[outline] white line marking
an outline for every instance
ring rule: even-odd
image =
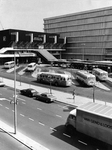
[[[56,115],[57,117],[62,118],[62,116],[58,115]]]
[[[22,104],[27,104],[23,102],[22,102]]]
[[[10,108],[6,107],[4,108],[8,109]]]
[[[82,144],[86,145],[88,144],[82,141],[78,140],[78,142],[82,143]]]
[[[26,100],[19,98],[18,99],[22,101],[26,101]]]
[[[57,131],[57,130],[51,127],[49,128],[53,131]]]
[[[37,108],[39,110],[43,110],[41,108]]]
[[[11,111],[14,112],[14,110]]]
[[[22,114],[19,114],[23,117],[26,117]]]
[[[40,125],[44,126],[46,125],[40,122],[39,123]]]
[[[71,138],[72,137],[68,135],[64,133],[63,133],[64,136]]]
[[[32,118],[29,118],[29,120],[34,121]]]
[[[3,106],[1,103],[0,106]]]

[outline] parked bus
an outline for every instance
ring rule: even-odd
[[[14,61],[8,61],[10,62],[5,62],[4,64],[4,68],[9,69],[13,67],[14,67],[15,63]]]
[[[89,86],[93,86],[95,84],[96,80],[96,79],[95,75],[92,74],[84,70],[78,70],[76,73],[76,79],[79,80]]]
[[[94,68],[93,71],[94,76],[95,75],[98,80],[103,81],[107,80],[108,78],[108,72],[103,70],[99,68]]]
[[[66,74],[55,73],[47,72],[40,72],[37,76],[37,81],[41,83],[45,83],[50,84],[57,86],[71,86],[72,85],[72,81],[70,75]]]

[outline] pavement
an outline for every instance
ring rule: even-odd
[[[20,132],[18,130],[16,134],[14,134],[14,129],[6,124],[4,122],[0,121],[0,128],[4,130],[6,132],[11,136],[19,141],[28,147],[30,148],[28,149],[35,150],[48,150],[48,148],[47,148],[33,140],[31,138],[24,135]],[[76,107],[83,104],[91,101],[92,103],[93,101],[94,100],[86,97],[84,97],[77,95],[76,94],[75,98],[74,100],[72,94],[64,92],[53,90],[52,89],[52,93],[55,97],[56,96],[58,102],[65,103],[67,105],[73,105],[71,106]],[[50,92],[50,89],[37,86],[31,85],[32,84],[28,84],[21,82],[17,81],[15,82],[16,88],[17,90],[24,89],[30,87],[28,88],[33,88],[37,90],[37,91],[41,93],[44,92]],[[6,79],[7,78],[2,78],[2,79],[6,86],[8,86],[14,88],[14,80]],[[102,84],[99,82],[97,82],[96,86],[103,89],[104,90],[110,90],[110,89],[106,87]],[[111,105],[112,107],[112,103],[107,103],[106,101],[106,103],[100,100],[96,99],[95,98],[95,103],[100,103],[105,105],[105,104],[110,106]],[[19,95],[17,97],[19,102]]]

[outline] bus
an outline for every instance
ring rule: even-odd
[[[108,72],[99,68],[94,68],[93,71],[94,76],[95,75],[98,80],[102,81],[106,81],[108,78]]]
[[[63,86],[68,87],[72,85],[72,80],[70,76],[71,75],[66,74],[63,74],[51,72],[39,72],[37,75],[37,82],[44,83],[57,86],[61,86],[65,87]]]
[[[92,74],[84,70],[78,70],[76,73],[76,79],[80,81],[89,86],[91,86],[95,85],[96,79],[95,75]]]
[[[8,61],[10,62],[5,62],[4,64],[4,68],[9,69],[13,67],[14,67],[15,63],[14,61]]]

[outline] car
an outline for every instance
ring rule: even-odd
[[[30,88],[26,88],[28,89],[24,89],[20,90],[20,93],[23,95],[30,97],[34,97],[34,96],[39,94],[40,93],[35,90],[36,89]]]
[[[42,93],[37,95],[36,94],[35,99],[46,102],[46,103],[50,103],[55,101],[56,99],[56,97],[49,93]]]
[[[5,85],[6,84],[2,81],[0,81],[0,87],[4,87]]]
[[[26,71],[34,71],[36,69],[37,65],[35,62],[33,62],[29,64],[28,65],[26,69]]]

